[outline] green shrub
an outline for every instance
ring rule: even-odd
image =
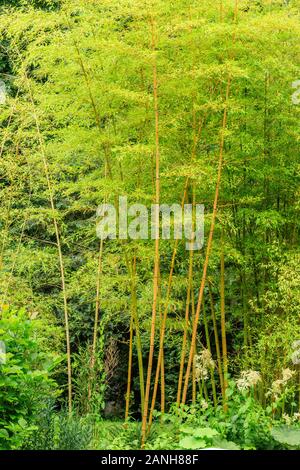
[[[0,325],[0,339],[5,344],[6,356],[0,365],[0,449],[17,449],[21,447],[23,442],[36,430],[35,417],[45,404],[46,397],[57,396],[58,392],[55,382],[51,377],[51,372],[57,361],[54,357],[42,351],[40,342],[37,338],[37,332],[34,321],[30,320],[24,310],[14,311],[5,309],[1,312]]]
[[[24,444],[24,448],[32,450],[84,450],[90,448],[93,436],[94,426],[92,420],[88,417],[82,418],[74,414],[69,415],[67,411],[63,411],[57,412],[54,407],[53,403],[48,402],[47,406],[36,416],[38,425],[35,430]]]

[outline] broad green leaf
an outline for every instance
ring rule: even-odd
[[[300,429],[298,428],[294,428],[287,426],[277,426],[279,427],[275,427],[271,430],[271,434],[275,440],[283,444],[294,447],[300,447]]]
[[[195,429],[193,434],[194,434],[195,437],[200,438],[206,438],[210,439],[219,434],[215,429],[209,428],[202,428],[200,429]]]
[[[204,448],[207,445],[205,441],[200,439],[198,439],[193,436],[187,436],[185,437],[179,441],[179,446],[184,449],[192,450]]]

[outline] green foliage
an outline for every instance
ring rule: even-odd
[[[78,353],[75,355],[73,363],[74,378],[75,405],[78,412],[82,415],[89,413],[101,414],[105,406],[105,392],[107,385],[105,378],[104,363],[102,352],[97,351],[96,354],[94,368],[91,368],[91,350],[80,348]]]
[[[83,419],[75,415],[70,416],[67,412],[62,411],[58,413],[51,402],[47,402],[42,410],[35,417],[37,424],[33,433],[31,433],[30,438],[25,441],[23,445],[23,449],[40,450],[84,450],[90,448],[93,437],[94,427],[90,417]]]
[[[203,428],[195,429],[191,427],[182,427],[180,430],[182,436],[179,442],[180,448],[187,449],[198,449],[214,446],[214,438],[219,434],[216,430],[209,428]]]
[[[100,422],[96,425],[97,427],[95,445],[97,449],[106,450],[104,449],[121,450],[129,450],[133,449],[136,450],[140,449],[141,435],[141,424],[134,422],[129,422],[125,424],[122,422],[115,421],[109,422],[110,421],[104,422]]]
[[[288,448],[299,449],[300,447],[300,429],[298,428],[293,428],[286,426],[282,426],[278,427],[274,427],[271,432],[272,435],[275,440],[281,444],[282,444]]]
[[[157,61],[162,203],[181,203],[185,181],[188,176],[187,202],[205,203],[205,234],[207,238],[214,198],[222,119],[225,107],[228,111],[224,148],[224,159],[218,211],[204,300],[208,325],[201,316],[197,340],[197,352],[206,347],[217,362],[217,343],[211,311],[215,313],[217,334],[220,338],[220,253],[224,248],[226,331],[230,374],[235,377],[248,370],[259,371],[261,382],[241,392],[231,380],[227,391],[228,411],[224,413],[217,367],[210,369],[208,380],[197,380],[196,392],[210,404],[215,383],[216,403],[203,410],[199,404],[186,410],[170,411],[176,399],[185,311],[189,257],[182,241],[178,245],[169,302],[164,352],[166,411],[162,424],[155,423],[147,444],[149,448],[204,447],[233,441],[242,448],[271,448],[281,445],[272,430],[273,424],[294,416],[299,400],[299,370],[292,360],[294,342],[300,339],[299,209],[299,106],[291,105],[292,82],[298,79],[300,46],[299,1],[240,1],[237,21],[234,23],[234,1],[224,0],[222,18],[218,2],[191,0],[111,0],[95,1],[73,0],[18,0],[0,2],[0,79],[4,81],[8,92],[6,103],[0,106],[0,305],[11,305],[17,311],[1,312],[0,324],[8,350],[8,362],[0,367],[0,446],[19,449],[27,441],[32,448],[84,448],[90,445],[90,431],[74,414],[69,420],[56,409],[66,400],[66,372],[59,358],[64,353],[64,306],[55,227],[41,153],[46,153],[64,262],[70,326],[74,404],[77,415],[93,414],[99,439],[95,445],[123,449],[140,447],[140,425],[117,426],[117,434],[98,421],[109,401],[115,403],[115,409],[123,408],[126,391],[129,333],[132,309],[131,262],[136,259],[136,319],[133,329],[133,364],[130,417],[141,415],[136,332],[140,335],[144,371],[147,364],[153,284],[153,240],[106,240],[103,249],[102,269],[97,300],[99,241],[96,234],[96,207],[104,201],[114,204],[120,194],[128,197],[129,204],[140,203],[150,207],[154,194],[155,119],[153,109],[153,59]],[[160,241],[160,312],[164,312],[174,242]],[[190,318],[198,300],[199,275],[203,267],[203,250],[194,254]],[[63,392],[44,418],[39,413],[46,397],[55,393],[54,377]],[[100,312],[94,371],[91,364],[95,308],[98,303]],[[154,361],[156,365],[161,324],[157,318]],[[151,42],[151,20],[155,23],[157,46],[153,52]],[[294,373],[282,388],[282,371],[288,368]],[[48,443],[42,439],[46,428],[52,437]],[[187,351],[191,342],[191,323],[187,333]],[[229,76],[231,85],[228,100],[225,95]],[[188,391],[188,404],[193,396],[191,385]],[[201,124],[200,140],[194,139]],[[40,415],[40,424],[33,419]]]
[[[0,365],[0,449],[15,449],[21,447],[24,440],[28,438],[36,428],[34,424],[37,414],[43,407],[49,396],[56,397],[58,391],[55,383],[51,376],[52,371],[61,359],[43,350],[41,344],[35,337],[37,329],[24,311],[13,311],[5,309],[1,311],[0,326],[0,337],[6,347],[6,361]]]
[[[148,443],[149,449],[177,449],[181,448],[190,449],[197,449],[211,447],[217,447],[235,450],[239,449],[251,450],[255,449],[266,450],[282,448],[279,444],[279,439],[275,439],[273,431],[283,420],[280,415],[277,419],[271,407],[266,409],[254,397],[253,393],[238,390],[233,380],[229,382],[229,387],[227,393],[227,408],[225,412],[222,405],[215,407],[209,402],[204,408],[202,398],[199,404],[190,407],[186,406],[179,409],[174,407],[172,414],[163,415],[163,424],[156,423],[156,430],[157,434],[153,440]]]
[[[193,449],[218,448],[232,450],[244,449],[249,450],[259,449],[263,450],[280,449],[285,448],[289,433],[286,433],[286,442],[281,432],[282,441],[275,437],[277,429],[292,430],[292,427],[282,427],[282,418],[276,419],[271,410],[267,410],[251,396],[237,390],[233,382],[231,381],[228,396],[228,410],[224,411],[221,405],[215,408],[210,402],[208,408],[204,408],[201,402],[194,406],[174,407],[172,412],[163,415],[156,413],[156,419],[151,429],[151,433],[148,437],[145,449],[170,449]],[[140,437],[140,424],[132,422],[125,425],[114,423],[99,425],[103,432],[97,435],[98,448],[105,449],[139,449]]]

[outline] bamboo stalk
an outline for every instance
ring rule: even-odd
[[[205,302],[203,300],[203,318],[205,333],[207,347],[212,357],[212,353],[210,340],[208,327],[208,323],[205,306]],[[214,369],[210,368],[211,381],[212,387],[212,391],[214,406],[217,406],[217,398],[215,381],[214,374]]]
[[[65,277],[65,270],[59,228],[55,212],[56,212],[53,190],[50,173],[49,165],[45,151],[44,142],[37,114],[34,100],[32,90],[29,79],[25,70],[24,71],[24,81],[26,82],[30,100],[33,110],[33,114],[42,160],[48,191],[50,205],[52,214],[52,218],[55,231],[58,253],[63,301],[66,344],[67,364],[68,388],[68,406],[69,414],[72,414],[72,378],[71,355],[70,341],[69,320],[67,296]],[[22,56],[17,48],[16,52],[21,62],[22,62]]]
[[[161,414],[163,415],[165,412],[165,375],[164,356],[164,351],[162,352],[161,367]]]
[[[164,360],[164,354],[162,354],[160,372],[160,379],[161,399],[161,413],[163,416],[165,409],[165,381]],[[162,324],[163,318],[161,304],[161,273],[159,268],[159,309],[160,325],[160,329],[162,328]]]
[[[104,241],[101,237],[98,258],[98,264],[96,282],[96,298],[95,311],[94,322],[93,339],[91,357],[90,368],[91,366],[91,371],[89,379],[88,392],[88,403],[89,405],[92,395],[92,387],[94,379],[95,371],[95,364],[97,348],[98,327],[99,323],[100,303],[100,292],[102,272],[102,267],[103,251]]]
[[[220,141],[220,145],[218,169],[217,179],[213,207],[213,211],[205,258],[198,300],[196,311],[189,357],[186,373],[182,399],[183,404],[186,402],[188,387],[194,352],[196,343],[197,329],[199,321],[200,311],[203,297],[207,274],[208,265],[210,257],[216,219],[218,204],[219,193],[220,189],[223,165],[223,159],[225,139],[225,132],[227,124],[228,108],[228,103],[232,78],[230,73],[227,82],[225,100],[222,123]],[[237,12],[238,0],[236,0],[235,13],[235,21],[237,18]],[[235,33],[233,37],[233,43],[235,40]]]
[[[160,339],[159,352],[156,371],[153,394],[149,416],[148,432],[150,430],[152,423],[153,413],[155,406],[158,384],[159,375],[162,357],[163,357],[163,352],[165,333],[168,310],[174,269],[178,245],[178,238],[175,241],[171,263],[166,299],[166,305],[164,310],[163,321],[162,320]],[[198,132],[194,134],[192,153],[191,161],[193,161],[195,155],[197,144],[199,140],[203,127],[206,118],[206,114],[199,122]],[[189,177],[187,177],[185,183],[181,205],[182,210],[187,196],[187,192],[189,184]]]
[[[132,366],[132,361],[133,341],[133,323],[134,319],[133,315],[133,311],[132,309],[131,315],[130,328],[129,349],[128,369],[127,378],[127,390],[126,395],[125,416],[125,421],[127,421],[129,416],[130,399],[131,387]]]
[[[148,360],[148,364],[143,413],[142,426],[142,447],[144,447],[146,436],[147,426],[148,408],[153,360],[156,320],[158,289],[159,265],[160,252],[159,251],[160,246],[159,229],[159,213],[160,191],[160,159],[159,136],[159,121],[158,98],[157,62],[155,56],[153,63],[153,91],[154,103],[155,125],[155,191],[156,215],[155,220],[157,232],[155,242],[154,270],[153,283],[153,294],[152,315],[150,337],[150,346]],[[156,49],[155,27],[152,15],[150,21],[151,26],[152,46],[153,53]]]
[[[222,174],[224,143],[224,137],[227,120],[227,114],[228,102],[231,80],[231,76],[228,80],[226,92],[226,102],[223,115],[222,129],[221,136],[218,172],[213,209],[212,218],[205,258],[201,283],[199,291],[199,296],[195,315],[195,319],[192,337],[192,339],[189,357],[186,373],[185,381],[182,398],[182,403],[185,403],[187,394],[188,384],[191,368],[195,346],[197,332],[197,328],[199,320],[200,312],[203,296],[207,273],[208,264],[209,262],[215,225],[217,211],[217,207]]]
[[[185,324],[182,344],[181,355],[179,375],[178,382],[177,395],[177,399],[176,401],[178,407],[180,402],[182,387],[182,383],[184,371],[185,358],[186,354],[186,349],[187,337],[189,325],[189,315],[190,303],[192,287],[193,261],[193,249],[190,252],[189,260],[188,283],[187,295],[186,299],[185,320]]]
[[[57,245],[59,260],[63,299],[64,311],[65,330],[66,338],[67,360],[68,388],[68,406],[69,414],[72,414],[72,379],[71,356],[70,340],[69,321],[67,294],[65,278],[65,269],[62,251],[60,233],[59,228],[55,213],[56,211],[50,173],[49,166],[45,151],[43,139],[32,93],[29,80],[26,74],[30,99],[34,112],[33,114],[35,122],[39,144],[48,190],[53,222],[56,236]]]
[[[224,384],[222,366],[222,360],[221,355],[219,338],[216,319],[215,311],[214,306],[210,282],[209,280],[208,285],[210,302],[211,310],[211,315],[213,323],[214,334],[215,340],[215,344],[217,357],[217,361],[218,371],[221,389],[223,400],[224,398]]]
[[[185,317],[185,322],[181,353],[180,368],[179,373],[177,393],[177,401],[176,399],[177,408],[180,404],[181,395],[184,370],[186,351],[187,336],[188,332],[189,322],[189,314],[191,293],[192,287],[193,265],[193,248],[191,248],[189,256],[188,285],[186,302]],[[192,156],[191,160],[193,164],[196,151],[197,144],[196,125],[196,114],[194,104],[193,106],[193,145]],[[195,186],[193,181],[193,215],[194,217],[195,199]],[[193,386],[193,404],[196,400],[196,394]],[[193,362],[193,374],[195,371],[195,365]],[[194,227],[194,219],[193,221],[193,229]]]
[[[195,404],[196,402],[197,383],[196,372],[196,367],[195,358],[196,350],[195,348],[195,352],[192,365],[192,404]],[[192,317],[193,321],[192,325],[193,325],[195,317],[195,304],[194,293],[194,289],[192,289]]]
[[[155,377],[154,387],[149,415],[149,419],[148,430],[150,430],[152,422],[153,413],[155,406],[158,385],[161,363],[163,355],[163,349],[165,333],[167,316],[168,309],[172,283],[176,257],[178,245],[178,239],[176,239],[175,242],[172,257],[170,270],[169,275],[167,291],[166,298],[166,303],[162,320],[160,337],[159,352]],[[188,184],[189,179],[187,177],[185,184],[184,192],[182,200],[181,207],[183,207],[187,192]]]
[[[144,393],[145,395],[144,386],[144,382],[143,359],[141,342],[140,333],[139,322],[136,305],[136,291],[134,290],[135,294],[134,309],[134,321],[133,325],[135,329],[136,343],[138,359],[139,371],[140,388],[141,400],[141,409],[143,415],[144,399]],[[89,97],[92,107],[94,115],[96,125],[101,133],[102,131],[100,117],[96,104],[92,90],[89,75],[81,54],[77,41],[73,38],[73,43],[76,51],[77,57],[88,91]],[[106,145],[103,145],[103,147],[105,158],[105,163],[107,170],[108,175],[111,180],[113,179],[112,169],[110,160],[108,156],[108,150]],[[123,173],[120,165],[120,172],[121,180],[123,180]],[[115,196],[115,204],[118,208],[118,201]],[[67,18],[68,23],[71,28],[71,26],[68,17]]]
[[[225,275],[224,254],[223,235],[222,233],[221,247],[221,251],[220,266],[221,270],[220,275],[220,288],[221,310],[221,334],[223,366],[223,371],[224,395],[224,410],[227,411],[227,405],[226,392],[228,385],[228,361],[227,350],[226,329],[225,306]]]
[[[144,395],[145,392],[144,379],[143,357],[141,339],[140,334],[140,330],[139,319],[137,311],[137,304],[136,281],[136,256],[134,256],[133,266],[132,273],[132,290],[131,295],[132,301],[133,325],[135,329],[136,346],[138,359],[139,377],[140,388],[141,402],[141,412],[143,417]]]

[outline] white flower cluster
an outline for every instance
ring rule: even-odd
[[[287,425],[290,425],[299,421],[300,421],[300,413],[298,412],[297,412],[290,416],[285,413],[282,416],[282,417]]]
[[[201,409],[205,411],[209,406],[209,405],[206,400],[202,399],[200,403],[201,407]]]
[[[292,345],[293,352],[291,356],[291,360],[294,365],[299,365],[300,363],[300,340],[296,340],[298,341],[294,341]]]
[[[276,380],[272,383],[271,388],[267,394],[268,395],[266,396],[271,395],[276,399],[278,399],[279,394],[280,395],[290,379],[294,376],[295,372],[288,368],[282,370],[282,378]]]
[[[209,370],[214,369],[215,365],[215,361],[212,359],[212,355],[208,349],[203,349],[200,354],[196,355],[195,356],[195,372],[196,380],[199,381],[200,379],[207,380],[209,376]]]
[[[236,381],[237,386],[240,391],[243,391],[248,389],[256,385],[257,385],[257,383],[261,381],[261,377],[260,373],[254,370],[245,370],[247,371],[242,371],[241,374],[240,378]]]

